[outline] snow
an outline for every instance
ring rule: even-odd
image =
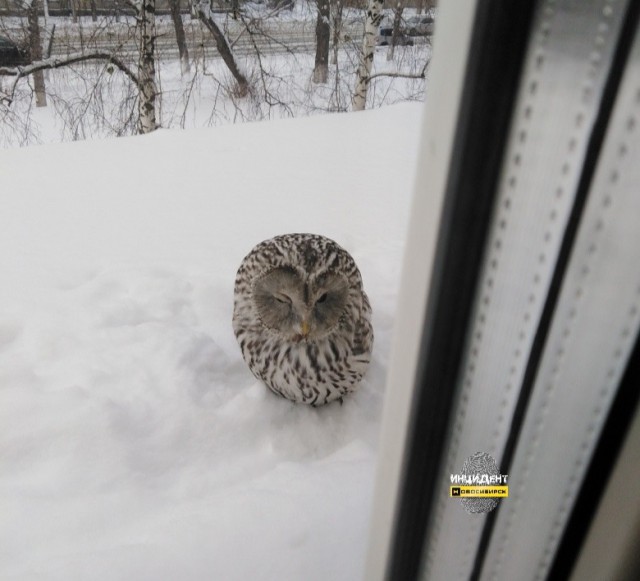
[[[407,213],[415,163],[421,105],[414,102],[356,114],[332,115],[186,131],[162,130],[146,136],[5,150],[0,160],[2,179],[0,229],[0,493],[3,500],[0,533],[0,568],[3,580],[197,580],[355,580],[361,576],[366,545],[378,430]],[[246,253],[259,241],[284,232],[314,232],[330,236],[350,251],[358,262],[373,308],[376,340],[371,368],[360,390],[343,403],[315,409],[279,399],[253,378],[243,361],[231,329],[234,273]]]

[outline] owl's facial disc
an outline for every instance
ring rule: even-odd
[[[253,289],[253,296],[260,319],[266,327],[284,336],[292,336],[294,326],[299,323],[297,313],[299,309],[299,298],[302,282],[295,269],[282,267],[274,269],[255,281]]]
[[[253,296],[262,324],[290,340],[299,341],[304,340],[313,341],[329,334],[337,325],[346,305],[349,290],[346,279],[341,275],[327,272],[317,277],[302,278],[294,268],[281,267],[271,271],[254,283]]]
[[[344,312],[348,299],[349,287],[345,277],[335,273],[326,273],[317,277],[309,283],[312,291],[310,299],[312,328],[316,339],[329,334],[339,323],[340,318]]]

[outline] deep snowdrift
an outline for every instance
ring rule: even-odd
[[[362,113],[243,125],[188,132],[160,131],[150,136],[9,150],[0,157],[0,448],[2,515],[0,534],[0,567],[3,579],[172,580],[176,579],[353,580],[361,575],[372,491],[376,443],[409,198],[413,176],[421,105],[408,104]],[[317,232],[333,238],[352,253],[359,265],[373,307],[376,341],[372,366],[360,391],[344,402],[317,409],[294,405],[269,393],[246,369],[231,329],[233,280],[242,257],[258,242],[281,232]]]

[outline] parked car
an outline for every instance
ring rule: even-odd
[[[0,36],[0,66],[10,67],[28,64],[29,60],[29,52],[26,50],[20,47],[13,41],[3,36]]]
[[[433,34],[434,26],[434,20],[432,16],[426,15],[415,15],[406,19],[404,27],[404,32],[410,36],[428,36]]]
[[[388,24],[384,22],[380,25],[376,41],[377,45],[382,46],[390,45],[392,41],[393,31],[393,23]],[[406,35],[404,31],[400,28],[397,33],[396,42],[396,46],[413,46],[414,42],[410,37]]]

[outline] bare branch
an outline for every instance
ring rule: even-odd
[[[426,79],[426,71],[430,62],[430,58],[424,65],[420,73],[417,74],[413,73],[387,72],[382,72],[373,74],[368,76],[368,80],[370,81],[376,78],[381,77],[403,78],[408,79]]]
[[[425,79],[425,73],[424,69],[421,73],[415,74],[408,73],[390,72],[386,72],[376,73],[368,76],[368,80],[370,81],[376,78],[381,77],[403,78],[408,79]]]
[[[12,89],[13,89],[20,79],[33,74],[38,71],[59,68],[72,65],[81,62],[95,60],[108,62],[112,64],[120,70],[140,89],[140,82],[136,74],[121,60],[110,52],[100,51],[93,52],[80,52],[60,57],[54,57],[37,61],[25,66],[11,67],[0,67],[0,76],[11,76],[16,77]],[[9,94],[13,95],[14,89]]]
[[[270,45],[274,45],[284,49],[284,51],[294,57],[298,56],[298,53],[294,50],[285,42],[280,40],[273,35],[265,31],[261,26],[263,19],[246,18],[241,11],[238,16],[244,27],[243,29],[234,42],[237,42],[246,31],[250,36],[252,45],[257,56],[259,56],[259,49],[255,40],[256,36],[267,40]]]

